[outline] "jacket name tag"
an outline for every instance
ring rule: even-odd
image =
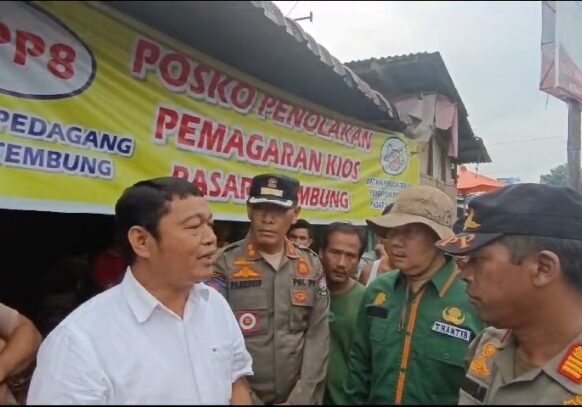
[[[432,327],[432,330],[441,334],[447,335],[468,342],[472,341],[472,331],[444,323],[435,321]]]

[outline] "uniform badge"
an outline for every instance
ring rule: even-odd
[[[562,405],[582,405],[582,395],[578,395],[570,399],[564,400],[562,403]]]
[[[244,336],[256,333],[260,330],[259,316],[256,312],[248,311],[236,311],[235,316],[241,329]]]
[[[308,265],[305,259],[304,258],[300,258],[298,266],[298,274],[301,276],[305,277],[309,275],[310,274],[310,270]]]
[[[366,308],[366,313],[368,316],[380,318],[385,319],[387,319],[388,315],[388,309],[384,307],[372,305],[368,305]]]
[[[465,222],[464,227],[466,230],[471,231],[477,230],[477,229],[482,226],[474,220],[474,218],[475,214],[474,209],[470,209],[469,212],[468,216]]]
[[[582,384],[582,344],[579,343],[572,346],[566,354],[559,367],[558,370],[559,373],[567,378],[571,381],[577,384]]]
[[[224,296],[225,296],[226,292],[226,284],[223,276],[217,273],[213,273],[211,279],[206,281],[205,282],[206,285],[213,288],[214,289]]]
[[[459,308],[453,307],[448,307],[443,310],[442,315],[443,320],[458,326],[462,324],[465,320],[465,316]]]
[[[498,349],[491,343],[487,343],[483,348],[479,357],[473,359],[470,364],[469,370],[473,375],[480,376],[486,378],[490,377],[491,373],[487,365],[488,359],[495,356],[498,352]]]
[[[468,342],[472,340],[473,335],[472,331],[462,328],[447,324],[437,321],[435,321],[432,326],[432,330],[441,334],[453,337]]]
[[[251,242],[247,247],[247,253],[249,257],[253,257],[256,256],[256,251],[255,247]]]
[[[268,179],[267,184],[268,188],[277,188],[278,184],[277,179],[272,177]]]
[[[380,293],[375,297],[374,304],[376,306],[380,306],[386,303],[387,299],[387,297],[385,293]]]
[[[242,280],[257,279],[261,277],[261,274],[253,270],[248,266],[241,266],[240,270],[232,275],[231,278],[237,280]]]
[[[308,291],[304,289],[292,289],[291,292],[292,297],[291,301],[293,305],[303,306],[307,306],[312,305],[310,302],[309,291]]]
[[[318,294],[325,296],[327,295],[327,287],[326,280],[325,276],[322,275],[318,280],[317,282],[318,286]]]

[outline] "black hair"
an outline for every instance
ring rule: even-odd
[[[169,212],[169,203],[176,198],[183,199],[190,196],[203,197],[203,192],[191,183],[183,179],[168,177],[161,177],[138,182],[126,189],[116,203],[115,208],[115,219],[116,239],[121,248],[127,264],[131,265],[135,262],[136,256],[128,239],[128,231],[135,226],[141,226],[157,239],[159,235],[158,227],[160,219]]]
[[[339,233],[354,234],[359,238],[361,244],[358,257],[361,257],[364,252],[365,248],[365,241],[364,234],[362,229],[350,223],[342,222],[335,222],[330,224],[326,227],[322,236],[322,240],[321,249],[323,251],[328,247],[330,240],[331,236],[335,233]]]
[[[291,232],[292,230],[299,229],[307,229],[308,231],[309,238],[312,238],[312,231],[311,224],[307,221],[303,219],[298,219],[289,229],[287,233]]]
[[[511,254],[511,261],[515,264],[519,264],[529,256],[536,252],[547,250],[554,253],[560,260],[560,264],[566,281],[572,285],[577,290],[582,293],[582,241],[578,240],[534,236],[516,235],[507,235],[500,238],[499,242],[506,246]]]

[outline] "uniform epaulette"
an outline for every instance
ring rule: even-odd
[[[492,327],[488,327],[483,330],[481,337],[481,341],[486,342],[484,341],[495,343],[496,345],[500,345],[508,339],[509,331],[506,329],[500,329]]]
[[[223,253],[230,251],[241,246],[242,240],[240,241],[234,242],[222,247],[220,250]]]
[[[318,257],[319,259],[319,256],[314,250],[307,246],[300,245],[296,243],[293,243],[293,245],[297,248],[301,250],[306,251],[314,256]]]

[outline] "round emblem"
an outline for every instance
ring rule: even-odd
[[[245,313],[241,315],[240,316],[238,321],[240,326],[242,330],[248,330],[252,329],[256,326],[257,320],[256,321],[256,316],[251,313]]]
[[[380,162],[385,172],[390,175],[398,175],[403,173],[408,168],[409,155],[406,143],[399,138],[395,137],[387,139],[382,148],[380,159]]]

